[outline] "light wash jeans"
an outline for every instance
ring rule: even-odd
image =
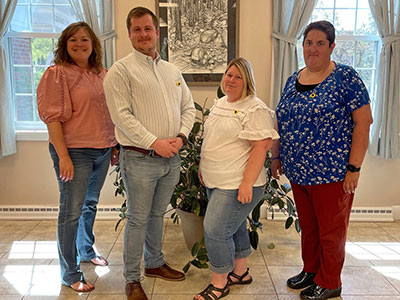
[[[235,258],[243,258],[248,257],[251,253],[250,242],[247,227],[247,217],[259,202],[264,195],[264,191],[263,187],[253,187],[253,195],[251,203],[242,204],[237,199],[238,193],[238,189],[230,190],[216,188],[212,189],[207,188],[208,203],[204,221],[204,231],[206,247],[210,263],[210,269],[214,272],[222,274],[227,273],[233,270]]]
[[[140,267],[142,256],[144,250],[144,262],[146,268],[157,268],[161,266],[165,263],[162,249],[163,218],[175,187],[179,180],[180,168],[180,157],[177,155],[171,158],[154,157],[135,151],[122,148],[120,154],[121,171],[127,192],[128,205],[127,218],[124,235],[124,249],[123,253],[124,267],[124,275],[126,283],[136,282],[140,280],[141,272]]]
[[[57,154],[53,145],[49,143],[49,149],[57,177],[60,194],[60,201],[58,223],[57,239],[62,283],[68,286],[83,279],[83,275],[80,269],[80,261],[90,260],[96,256],[93,246],[95,239],[93,231],[93,227],[97,210],[97,204],[99,200],[100,191],[103,186],[106,177],[110,162],[111,154],[111,148],[100,149],[86,148],[69,148],[68,151],[74,166],[74,177],[72,181],[68,182],[63,182],[59,176],[59,159]]]

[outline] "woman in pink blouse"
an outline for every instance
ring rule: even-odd
[[[108,264],[104,257],[97,255],[93,247],[94,241],[93,226],[100,192],[106,177],[111,158],[113,165],[118,157],[114,147],[117,143],[114,134],[114,127],[107,108],[102,84],[106,71],[102,64],[102,53],[100,42],[88,24],[81,22],[70,24],[62,33],[55,51],[54,65],[50,66],[45,72],[38,86],[37,93],[39,116],[46,123],[49,134],[49,149],[57,177],[60,194],[57,239],[62,283],[79,292],[89,292],[94,289],[94,285],[86,281],[80,268],[80,261],[90,261],[94,264],[104,266]]]

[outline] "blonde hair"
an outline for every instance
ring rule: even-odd
[[[245,59],[241,57],[237,58],[235,58],[230,61],[228,65],[222,78],[220,86],[223,93],[225,94],[225,91],[223,85],[224,78],[227,72],[232,66],[236,66],[241,74],[243,79],[243,83],[244,83],[241,99],[243,99],[250,95],[256,95],[256,86],[252,68],[250,62]]]

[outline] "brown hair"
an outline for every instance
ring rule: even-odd
[[[333,25],[328,21],[324,20],[320,20],[322,21],[318,21],[310,23],[306,28],[303,34],[303,45],[308,33],[312,30],[318,30],[326,34],[329,45],[330,47],[335,40],[335,29]]]
[[[99,39],[88,24],[84,22],[77,22],[71,24],[64,29],[59,37],[56,49],[54,51],[54,63],[58,65],[62,64],[67,63],[73,64],[74,63],[67,50],[67,42],[80,28],[84,28],[89,36],[91,40],[92,44],[92,52],[89,58],[89,66],[96,69],[100,73],[103,69],[102,56],[103,54]]]
[[[126,20],[126,24],[128,31],[129,34],[130,32],[131,18],[135,18],[136,19],[141,17],[145,15],[149,15],[152,17],[153,23],[156,29],[158,29],[159,25],[159,22],[157,18],[152,11],[144,7],[139,6],[134,8],[129,12]]]
[[[235,58],[230,61],[226,69],[221,81],[221,85],[220,86],[223,93],[225,94],[224,88],[223,87],[223,83],[225,75],[229,69],[233,66],[236,66],[241,74],[243,79],[243,85],[244,83],[241,99],[243,99],[250,95],[256,95],[256,86],[252,68],[250,62],[245,59],[241,57],[237,58]]]

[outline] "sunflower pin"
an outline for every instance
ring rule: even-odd
[[[181,84],[181,82],[179,80],[176,84],[177,87],[178,85],[178,88]]]
[[[240,112],[236,109],[234,111],[235,116],[236,115]]]
[[[316,94],[315,93],[311,93],[310,96],[311,98],[315,98],[316,96]]]

